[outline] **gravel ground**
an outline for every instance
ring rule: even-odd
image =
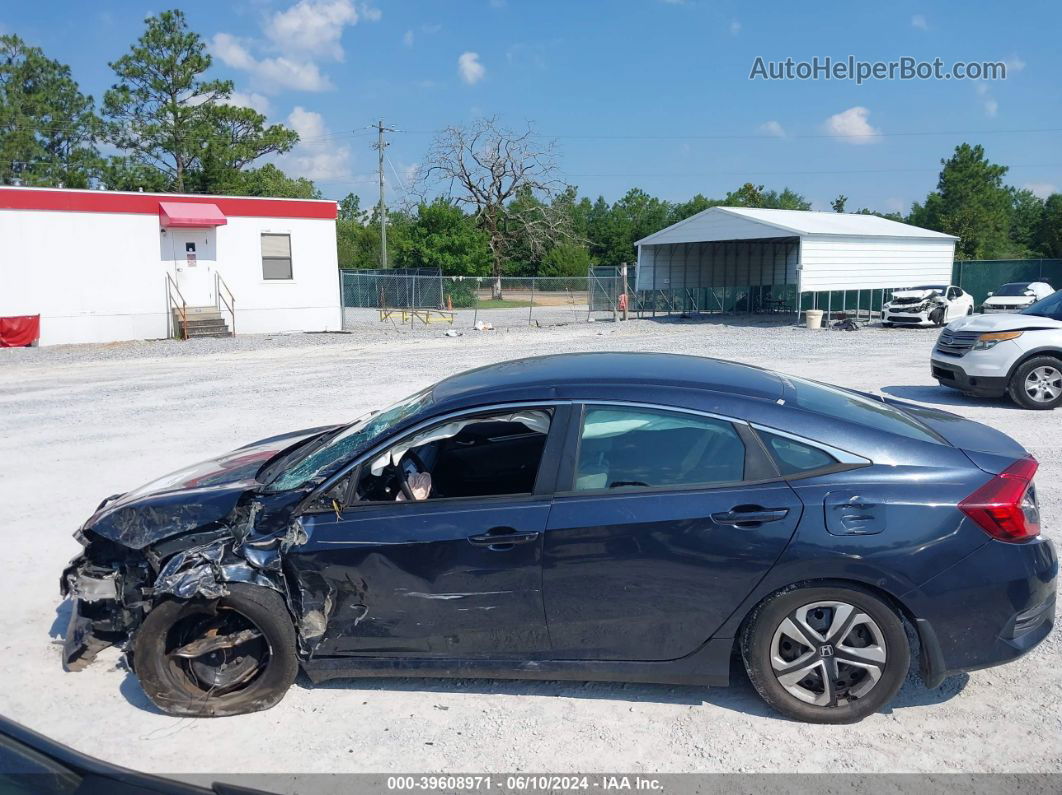
[[[654,350],[720,356],[940,406],[1006,431],[1037,455],[1045,532],[1058,542],[1062,523],[1062,414],[1025,413],[1004,402],[969,400],[932,385],[926,361],[936,332],[904,329],[829,333],[771,324],[644,320],[444,336],[440,327],[403,335],[368,323],[351,333],[0,350],[0,497],[6,529],[0,596],[7,607],[1,644],[7,662],[0,712],[84,752],[139,769],[174,774],[457,771],[806,772],[1062,772],[1062,675],[1059,632],[1017,663],[949,680],[931,692],[911,677],[890,709],[851,727],[799,725],[768,711],[743,678],[727,689],[637,685],[405,679],[336,682],[314,688],[302,677],[283,702],[268,712],[223,719],[173,719],[156,711],[110,651],[83,673],[62,673],[58,640],[64,627],[57,591],[58,572],[79,549],[70,535],[103,497],[240,444],[286,430],[339,421],[380,406],[453,372],[494,361],[549,352],[593,350]]]

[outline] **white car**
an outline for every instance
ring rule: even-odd
[[[1051,285],[1044,282],[1017,282],[1003,284],[997,291],[988,293],[988,298],[982,305],[982,312],[987,313],[1011,313],[1020,311],[1030,305],[1052,294],[1054,290]]]
[[[1020,406],[1031,409],[1052,409],[1062,404],[1062,291],[1058,291],[1017,313],[982,315],[961,318],[951,323],[941,332],[931,357],[931,372],[938,383],[973,396],[996,397],[1007,395]]]
[[[941,326],[954,319],[973,314],[974,304],[972,296],[957,286],[928,285],[893,291],[890,301],[883,306],[882,325],[887,327],[895,325],[920,326]]]

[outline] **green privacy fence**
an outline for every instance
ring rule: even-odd
[[[1003,284],[1009,282],[1026,282],[1041,281],[1046,282],[1056,289],[1062,288],[1062,259],[1018,259],[1014,260],[987,260],[955,261],[953,268],[953,283],[961,287],[973,296],[976,306],[980,306],[987,297],[988,292],[994,292]]]

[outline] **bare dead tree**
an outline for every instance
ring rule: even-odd
[[[506,256],[519,244],[527,245],[533,255],[541,255],[556,241],[569,235],[570,218],[551,205],[551,200],[567,187],[559,177],[555,157],[555,142],[541,140],[530,123],[523,132],[517,133],[501,126],[493,117],[475,121],[466,127],[450,126],[437,135],[414,181],[416,194],[422,197],[440,191],[471,211],[479,227],[487,234],[493,262],[493,297],[501,298],[501,277]]]

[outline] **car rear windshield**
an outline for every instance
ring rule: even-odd
[[[798,407],[820,414],[921,441],[941,443],[941,439],[917,420],[900,410],[883,402],[851,392],[820,383],[791,376],[784,376],[795,392],[795,403]]]
[[[1022,311],[1022,314],[1036,316],[1058,320],[1062,320],[1062,289],[1034,303]]]
[[[323,444],[310,446],[296,459],[288,463],[283,473],[270,484],[270,491],[282,491],[299,487],[328,471],[334,466],[384,435],[431,402],[431,389],[412,395],[382,411],[366,416],[343,428],[326,438]]]
[[[1006,297],[1023,296],[1028,288],[1029,287],[1028,283],[1009,283],[1004,285],[994,294],[997,296]]]

